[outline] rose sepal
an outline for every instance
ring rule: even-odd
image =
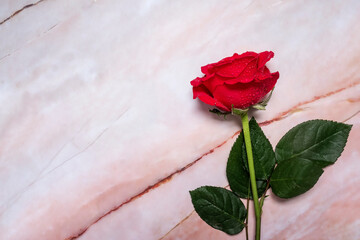
[[[253,108],[260,110],[266,110],[266,107],[268,103],[272,96],[272,94],[274,90],[275,86],[266,97],[260,102],[251,106]]]
[[[213,109],[209,109],[209,112],[213,113],[219,116],[224,116],[225,119],[226,115],[230,114],[230,112],[223,112],[215,108]]]
[[[250,107],[257,109],[258,110],[266,110],[266,105],[267,104],[263,105],[259,103],[257,104],[256,104]]]
[[[248,112],[249,108],[242,109],[236,108],[234,108],[234,105],[232,105],[231,110],[231,114],[233,115],[237,115],[242,116]]]

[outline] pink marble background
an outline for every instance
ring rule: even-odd
[[[271,71],[280,71],[280,78],[267,110],[254,113],[274,147],[285,132],[302,121],[319,118],[335,120],[354,125],[346,148],[336,164],[327,168],[316,186],[307,193],[288,201],[279,200],[273,194],[265,201],[261,239],[276,240],[360,239],[360,113],[360,33],[357,29],[360,21],[360,1],[321,0],[317,1],[296,0],[292,1],[270,0],[221,1],[217,0],[181,1],[145,0],[141,1],[89,0],[0,0],[0,7],[0,236],[0,240],[107,239],[245,239],[245,233],[232,237],[206,226],[193,210],[188,191],[203,185],[227,186],[225,169],[228,153],[240,129],[240,120],[232,117],[225,120],[209,113],[208,106],[192,99],[190,81],[200,75],[200,66],[216,61],[235,52],[273,50],[276,56],[269,64]],[[252,236],[253,225],[249,225]]]

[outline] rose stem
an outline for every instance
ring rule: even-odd
[[[247,155],[249,172],[250,176],[250,182],[251,186],[254,205],[256,220],[256,231],[255,240],[260,240],[261,218],[261,213],[259,205],[257,189],[255,175],[253,156],[251,142],[249,126],[248,115],[246,111],[245,113],[241,114],[242,125],[243,127],[244,137]]]
[[[248,240],[249,239],[248,234],[248,222],[249,206],[249,200],[250,196],[249,198],[250,192],[249,188],[250,186],[250,182],[248,188],[247,204],[246,209],[247,209],[246,218],[245,226],[246,236],[246,240]]]

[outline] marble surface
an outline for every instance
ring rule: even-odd
[[[269,0],[226,1],[214,0],[187,1],[43,0],[38,1],[0,0],[0,7],[0,147],[0,239],[200,239],[245,239],[244,232],[232,238],[205,225],[193,210],[188,191],[203,185],[227,186],[225,167],[228,153],[240,129],[240,120],[232,117],[225,120],[209,113],[208,106],[192,99],[190,81],[200,75],[200,66],[216,61],[235,52],[273,50],[276,57],[268,64],[271,71],[280,71],[280,78],[267,110],[254,113],[274,147],[284,133],[301,121],[318,118],[330,119],[354,124],[346,149],[335,165],[328,167],[313,190],[285,203],[272,195],[266,200],[263,218],[262,239],[360,239],[360,151],[359,147],[360,135],[360,32],[356,31],[360,17],[360,2],[356,0],[291,1]]]

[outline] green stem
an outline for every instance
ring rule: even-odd
[[[267,191],[268,190],[270,185],[268,184],[270,184],[270,180],[268,180],[267,183],[264,193],[261,198],[260,201],[260,205],[261,213],[262,215],[262,206],[263,208],[264,201]]]
[[[261,220],[261,212],[259,204],[257,189],[255,174],[254,164],[253,157],[251,141],[250,135],[249,124],[248,115],[246,111],[245,113],[241,114],[242,123],[244,136],[245,144],[247,153],[248,163],[249,172],[250,178],[250,182],[251,186],[254,205],[256,220],[256,231],[255,240],[260,240]]]
[[[246,233],[246,240],[249,240],[248,229],[248,220],[249,210],[250,190],[248,190],[247,203],[246,210],[247,208],[246,221],[245,229]],[[250,185],[250,183],[248,187],[249,189]]]

